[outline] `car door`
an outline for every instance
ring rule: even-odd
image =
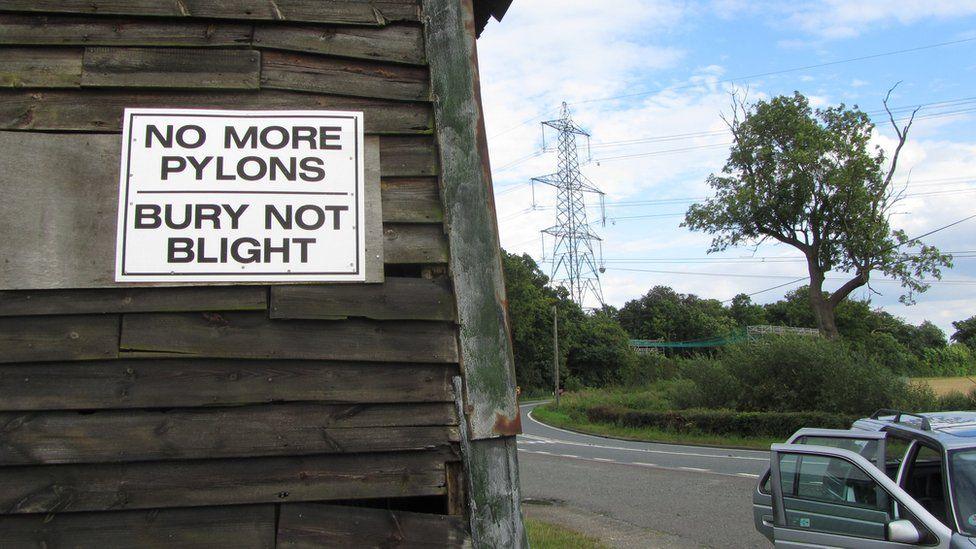
[[[797,431],[787,440],[786,444],[812,444],[835,447],[851,450],[874,461],[884,468],[886,449],[886,433],[877,431],[828,429],[804,428]],[[768,467],[757,484],[753,494],[753,507],[755,528],[772,542],[773,539],[773,526],[772,495],[769,481],[770,471]]]
[[[789,548],[818,546],[848,548],[890,548],[926,546],[949,549],[952,532],[902,489],[873,463],[857,452],[835,447],[799,444],[777,444],[772,446],[770,479],[773,517],[773,541],[776,547]]]

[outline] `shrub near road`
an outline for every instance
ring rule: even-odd
[[[913,383],[893,373],[870,356],[839,340],[804,337],[770,337],[727,346],[711,357],[673,358],[657,355],[642,357],[639,376],[642,386],[586,390],[567,396],[557,414],[550,406],[537,412],[539,419],[559,422],[561,426],[643,439],[741,445],[768,445],[769,440],[781,440],[801,427],[846,428],[855,419],[881,408],[896,408],[910,410],[973,409],[973,395],[953,394],[937,397],[927,385]]]

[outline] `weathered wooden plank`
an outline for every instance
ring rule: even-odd
[[[268,20],[381,26],[394,21],[419,21],[419,7],[417,0],[331,0],[325,3],[318,0],[239,0],[232,2],[221,0],[188,0],[170,1],[148,0],[1,0],[0,7],[2,11],[152,16],[218,18],[252,20]]]
[[[82,86],[103,87],[201,88],[244,89],[256,89],[260,86],[261,68],[261,54],[257,50],[235,49],[153,48],[97,48],[85,48],[81,81]]]
[[[299,504],[281,505],[277,538],[278,548],[309,549],[327,547],[387,547],[392,544],[399,548],[471,547],[471,542],[462,517],[379,509],[309,503]]]
[[[124,107],[227,108],[262,110],[295,110],[306,109],[363,111],[365,132],[369,134],[429,134],[433,127],[431,108],[429,104],[272,90],[241,92],[214,90],[210,91],[85,89],[76,91],[54,90],[24,90],[0,89],[0,129],[15,130],[36,130],[121,132],[121,118]]]
[[[443,221],[443,208],[440,198],[438,183],[436,178],[396,178],[383,180],[382,185],[384,220],[393,223],[439,223]]]
[[[15,412],[0,413],[0,424],[4,428],[0,451],[0,466],[42,464],[85,463],[298,455],[419,450],[459,441],[453,403],[371,404],[338,405],[315,403],[293,403],[221,408],[180,409],[165,411],[101,411],[80,415],[74,412],[19,413]]]
[[[5,514],[116,510],[284,502],[444,495],[444,463],[458,459],[451,448],[445,447],[437,450],[376,454],[174,461],[113,464],[53,465],[13,467],[0,467],[0,511]]]
[[[0,366],[0,410],[11,411],[192,407],[304,401],[344,403],[450,402],[455,397],[450,378],[458,373],[455,365],[322,362],[318,361],[268,360],[138,359],[123,360],[15,364]]]
[[[285,51],[266,51],[262,52],[261,73],[261,88],[280,89],[332,94],[415,101],[429,101],[429,80],[426,68],[346,59]]]
[[[454,363],[457,359],[457,349],[453,325],[446,323],[420,322],[381,322],[361,320],[330,321],[274,321],[259,313],[234,312],[217,314],[171,313],[123,315],[121,346],[122,350],[177,353],[202,357],[315,359],[399,362]]]
[[[268,291],[266,287],[256,286],[213,286],[207,287],[90,289],[86,290],[0,291],[0,317],[7,316],[62,315],[104,313],[202,311],[265,310],[268,305]]]
[[[119,160],[121,141],[118,135],[57,135],[0,131],[0,194],[0,232],[4,237],[0,242],[0,289],[79,288],[114,285],[114,264]]]
[[[7,237],[0,241],[0,289],[33,289],[115,287],[114,275],[115,243],[120,137],[116,135],[49,134],[10,132],[0,133],[0,195],[0,233]],[[384,256],[392,255],[394,262],[442,262],[446,260],[444,237],[429,227],[409,228],[404,226],[403,230],[384,235]],[[407,166],[417,166],[426,157],[416,152],[430,146],[430,139],[411,140],[393,136],[393,145],[384,150],[385,138],[380,141],[382,169],[412,171]],[[422,247],[411,252],[402,248],[415,244]]]
[[[467,421],[462,420],[465,458],[470,483],[468,492],[472,537],[477,547],[528,547],[528,542],[522,520],[515,436],[520,430],[520,416],[515,394],[515,373],[496,220],[479,81],[472,0],[423,0],[426,42],[432,79],[432,93],[438,98],[435,109],[446,224],[451,247],[450,270],[458,304],[459,335],[464,383],[459,377],[455,382]]]
[[[515,373],[491,177],[480,92],[471,0],[455,0],[447,3],[424,0],[425,14],[432,19],[425,27],[434,94],[440,98],[434,108],[440,157],[446,230],[450,246],[450,269],[457,297],[458,318],[462,327],[460,341],[465,377],[465,401],[472,439],[480,439],[517,434],[520,430],[519,413],[515,393]]]
[[[454,297],[450,287],[439,281],[416,278],[389,278],[381,285],[300,285],[271,287],[270,318],[283,319],[331,319],[345,317],[361,317],[379,320],[399,320],[403,319],[445,321],[454,320],[455,310]]]
[[[104,549],[130,547],[161,549],[176,547],[183,549],[271,549],[275,547],[276,525],[276,512],[274,504],[221,507],[88,513],[60,513],[45,515],[0,516],[0,547],[70,547],[78,549]]]
[[[422,29],[415,25],[391,25],[383,28],[345,27],[325,27],[318,25],[257,25],[254,29],[253,43],[257,47],[298,51],[344,57],[413,64],[422,64],[426,63]]]
[[[448,251],[447,240],[441,225],[437,224],[428,225],[414,224],[384,224],[385,252],[385,260],[387,264],[420,263],[445,263],[448,259]]]
[[[100,359],[117,357],[118,351],[119,317],[115,315],[90,316],[86,315],[70,316],[20,317],[0,318],[0,363]]]
[[[0,48],[0,87],[15,88],[53,88],[76,87],[80,85],[82,70],[82,50],[75,48]]]
[[[381,173],[382,177],[403,177],[434,176],[438,175],[437,156],[437,150],[433,140],[428,137],[394,136],[382,136],[380,146]]]
[[[0,44],[8,45],[87,46],[248,46],[251,42],[252,25],[226,22],[136,20],[120,18],[0,14]]]
[[[384,260],[385,256],[384,247],[382,210],[383,206],[380,175],[379,138],[375,136],[369,136],[365,138],[364,162],[364,173],[365,234],[364,238],[365,246],[364,254],[366,283],[382,283],[385,278]]]

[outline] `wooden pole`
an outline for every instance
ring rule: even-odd
[[[554,380],[554,395],[556,408],[559,407],[560,394],[559,393],[560,380],[559,371],[559,358],[558,335],[558,322],[557,309],[556,305],[553,305],[553,337],[554,353],[553,358]]]

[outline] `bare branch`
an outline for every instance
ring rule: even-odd
[[[899,140],[891,160],[891,166],[884,180],[884,185],[886,188],[890,185],[896,170],[900,153],[907,139],[909,130],[913,123],[916,115],[919,111],[921,107],[916,107],[904,127],[900,128],[897,123],[889,106],[888,102],[892,93],[901,82],[900,81],[889,89],[883,101],[884,107],[890,122]]]

